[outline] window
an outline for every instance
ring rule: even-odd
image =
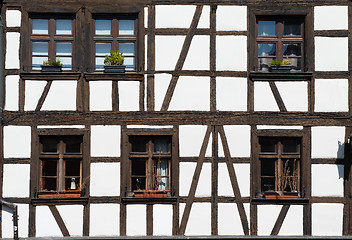
[[[300,192],[300,174],[301,152],[301,139],[298,137],[286,137],[282,138],[274,137],[259,137],[259,154],[260,186],[261,192]]]
[[[169,191],[170,187],[170,176],[171,154],[171,136],[129,136],[129,153],[130,175],[130,189],[133,193],[137,190],[165,191]]]
[[[74,19],[68,16],[59,18],[53,17],[48,18],[34,17],[30,18],[30,24],[31,28],[30,33],[31,65],[33,70],[39,70],[44,60],[54,60],[57,58],[59,58],[63,64],[63,70],[72,70],[73,57],[74,29]]]
[[[105,55],[109,55],[111,50],[115,51],[120,50],[125,58],[124,64],[126,65],[126,71],[136,71],[136,49],[137,29],[136,27],[137,21],[135,16],[120,16],[119,18],[113,17],[107,18],[106,16],[101,18],[97,16],[94,21],[94,39],[95,57],[95,61],[94,65],[96,70],[102,70],[104,65],[104,61]]]
[[[256,26],[256,45],[258,61],[257,64],[257,69],[261,71],[267,70],[272,60],[275,59],[282,61],[288,59],[294,70],[301,70],[303,66],[304,33],[304,18],[299,16],[283,17],[274,17],[257,17]]]
[[[39,192],[72,192],[81,190],[82,182],[82,161],[83,157],[82,148],[82,136],[40,136],[40,152],[39,156],[40,160],[40,173]]]

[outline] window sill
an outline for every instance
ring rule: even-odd
[[[250,72],[249,76],[252,81],[289,81],[293,80],[306,81],[310,81],[312,78],[312,72],[267,72],[253,71],[255,72]]]
[[[68,204],[73,205],[71,204],[80,205],[84,205],[88,204],[89,198],[87,197],[59,197],[59,195],[55,198],[33,198],[31,199],[31,203],[34,205],[64,205]]]
[[[80,76],[81,78],[81,73],[79,72],[66,71],[60,72],[47,72],[33,71],[31,72],[22,72],[20,73],[20,77],[24,80],[79,80]]]
[[[177,199],[176,197],[122,197],[121,200],[122,203],[126,204],[130,203],[128,204],[148,203],[174,203],[178,200]]]
[[[253,198],[252,200],[251,198],[251,203],[259,205],[264,204],[279,204],[277,205],[284,204],[288,204],[301,205],[308,204],[309,200],[310,199],[304,198],[298,198],[294,199],[290,198],[282,199],[277,199],[259,198]]]
[[[101,72],[89,73],[85,72],[84,75],[85,79],[88,81],[107,81],[105,80],[117,81],[121,80],[126,81],[140,81],[140,82],[144,81],[144,74],[140,72],[135,72],[115,73],[107,73]]]

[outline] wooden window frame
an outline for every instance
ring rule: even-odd
[[[33,67],[32,59],[33,55],[32,42],[48,42],[48,55],[35,55],[41,57],[48,57],[48,59],[53,60],[60,57],[56,55],[56,43],[61,42],[68,43],[72,43],[72,55],[70,56],[72,59],[72,70],[75,69],[75,38],[76,34],[75,27],[75,16],[72,14],[61,13],[63,14],[55,14],[51,15],[45,14],[30,14],[29,17],[29,48],[28,46],[29,52],[29,65],[31,70]],[[68,35],[60,35],[56,34],[56,20],[72,20],[72,34]],[[33,19],[43,19],[48,20],[48,34],[33,34]],[[66,58],[67,56],[61,56]]]
[[[92,20],[91,28],[92,34],[92,45],[91,47],[92,51],[92,55],[91,64],[93,71],[103,71],[101,70],[96,70],[96,61],[95,63],[96,55],[96,43],[111,43],[111,50],[115,51],[119,50],[119,43],[134,43],[134,61],[135,65],[134,66],[134,70],[128,72],[136,72],[138,68],[138,59],[140,54],[138,52],[138,40],[139,32],[138,25],[139,27],[138,18],[138,14],[94,14]],[[119,35],[118,32],[119,20],[134,20],[134,35]],[[96,29],[95,21],[98,20],[111,20],[111,35],[95,35]]]
[[[299,57],[301,61],[299,72],[304,72],[305,68],[305,46],[306,42],[305,25],[305,15],[255,15],[255,30],[254,34],[255,42],[255,58],[254,67],[256,71],[260,71],[261,67],[260,67],[258,62],[259,58],[264,58],[258,56],[258,44],[276,44],[276,54],[275,58],[281,61],[283,60],[283,44],[288,43],[301,44],[301,56]],[[284,29],[283,28],[283,21],[288,20],[286,19],[292,20],[296,20],[301,22],[301,36],[284,36],[283,33]],[[274,21],[276,22],[275,26],[276,32],[276,36],[258,36],[258,21],[262,21],[260,20]]]
[[[89,184],[88,180],[89,178],[89,153],[87,150],[86,141],[87,143],[86,129],[59,129],[54,128],[50,129],[36,129],[37,134],[33,141],[35,140],[37,148],[36,153],[32,157],[37,160],[31,164],[31,172],[34,173],[33,177],[33,184],[31,184],[32,198],[37,199],[49,200],[54,198],[59,199],[57,198],[72,199],[84,197],[87,191],[86,190]],[[47,190],[42,190],[42,160],[48,160],[57,160],[57,189],[49,191]],[[65,190],[65,159],[70,160],[80,160],[80,170],[79,183],[76,182],[77,186],[77,190]],[[80,151],[79,153],[66,153],[63,141],[71,138],[81,138]],[[43,152],[43,146],[41,141],[48,137],[58,140],[57,148],[57,152]]]

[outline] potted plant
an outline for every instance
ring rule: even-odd
[[[293,67],[290,59],[287,58],[282,61],[275,59],[274,59],[270,62],[270,66],[269,71],[274,72],[290,72]]]
[[[41,65],[41,71],[44,72],[60,72],[62,71],[62,67],[63,65],[60,59],[58,58],[54,59],[56,60],[47,60],[43,61],[43,65]]]
[[[125,71],[126,66],[122,64],[124,63],[124,57],[122,52],[110,50],[110,55],[106,55],[104,61],[104,72],[107,73],[124,73]]]

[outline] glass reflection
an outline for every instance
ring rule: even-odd
[[[259,57],[270,56],[275,56],[276,54],[276,44],[258,44],[258,55]]]
[[[35,34],[48,34],[48,20],[46,19],[34,19],[32,20],[33,26],[33,28],[32,33]]]
[[[284,33],[282,34],[292,36],[297,36],[301,35],[301,24],[293,21],[285,21],[283,22],[284,28]]]
[[[301,56],[301,44],[283,44],[284,56]]]
[[[274,21],[258,21],[258,36],[275,36],[276,34],[276,22]]]
[[[56,20],[56,34],[65,35],[71,35],[72,33],[72,20]]]

